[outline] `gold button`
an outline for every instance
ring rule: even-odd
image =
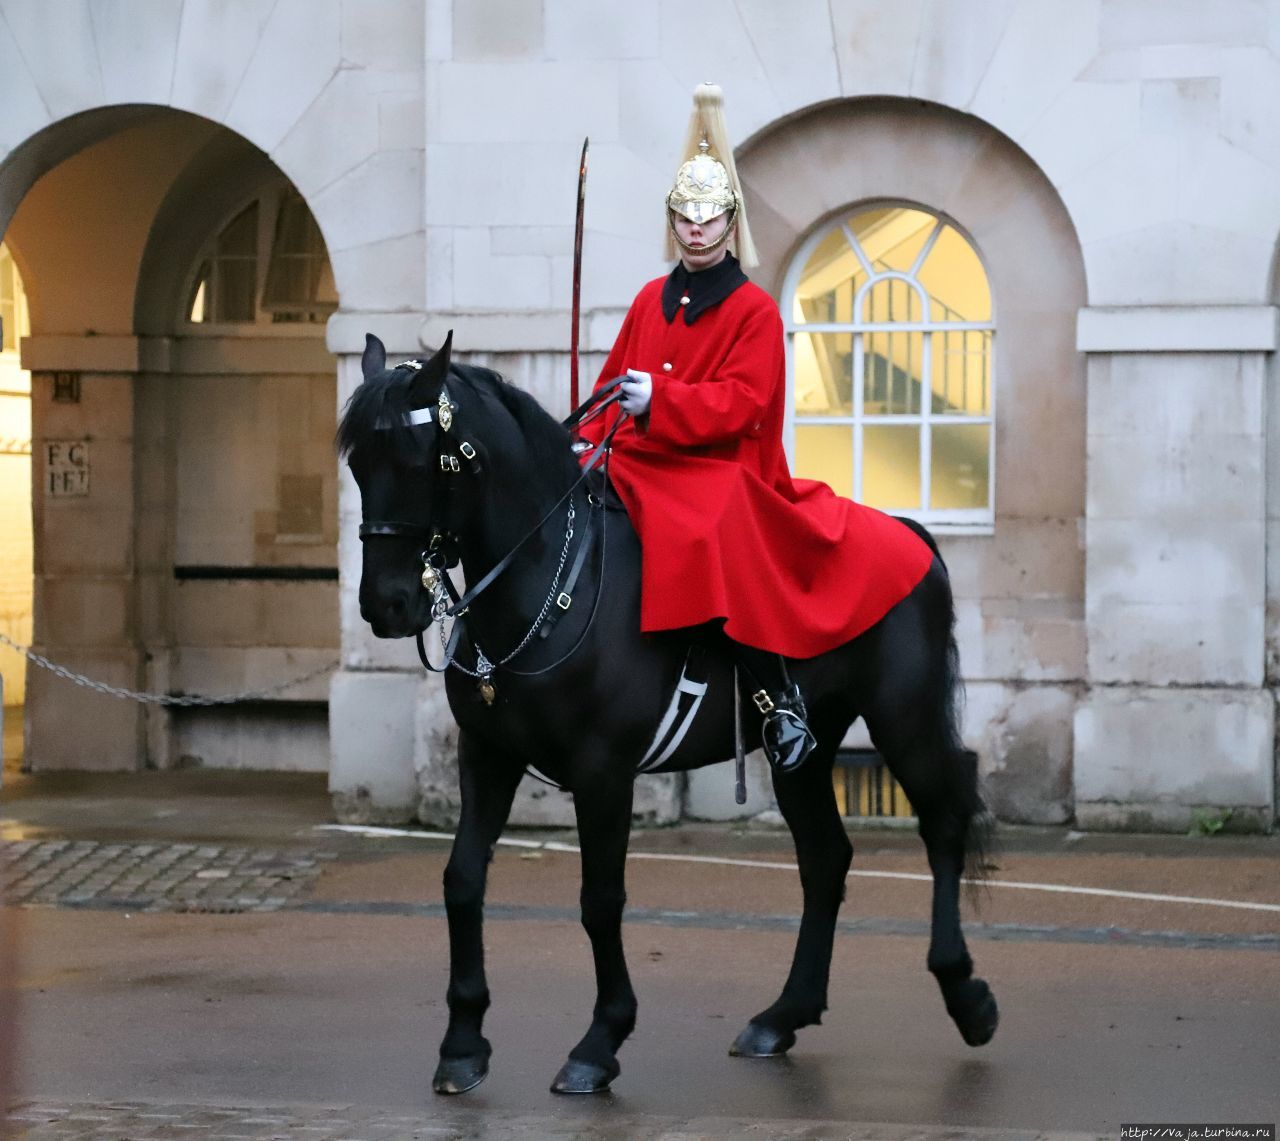
[[[690,297],[687,295],[685,295],[680,298],[680,305],[688,305],[690,302]]]
[[[662,368],[664,372],[671,372],[673,365],[669,362],[663,362]]]

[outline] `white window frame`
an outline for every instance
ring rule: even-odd
[[[932,434],[933,425],[988,424],[988,507],[981,509],[894,508],[893,513],[915,519],[939,534],[993,534],[995,519],[996,377],[996,326],[995,299],[992,295],[992,319],[985,322],[949,322],[928,320],[913,322],[863,322],[863,298],[877,283],[899,279],[915,290],[921,302],[921,312],[932,316],[929,296],[916,277],[945,225],[954,229],[969,245],[981,265],[990,290],[990,276],[977,246],[959,224],[940,212],[918,203],[880,200],[851,205],[809,235],[793,257],[784,280],[781,301],[785,338],[787,389],[784,444],[790,466],[795,467],[795,429],[797,425],[848,426],[853,434],[853,498],[861,502],[863,474],[863,437],[865,426],[911,425],[920,427],[921,498],[926,505],[931,488]],[[866,335],[879,332],[923,332],[922,387],[919,414],[864,416],[862,378]],[[852,333],[853,413],[846,416],[796,415],[794,347],[796,333]],[[947,332],[982,331],[990,333],[988,368],[988,412],[979,416],[950,414],[936,417],[931,411],[933,334]],[[796,295],[805,265],[818,244],[840,229],[867,276],[854,297],[852,322],[805,323],[794,320]],[[915,210],[935,218],[935,226],[909,271],[874,269],[849,227],[849,219],[861,212],[887,207]]]
[[[282,185],[274,185],[242,200],[224,215],[211,231],[190,264],[184,277],[177,323],[178,335],[199,338],[274,337],[307,339],[315,336],[316,329],[324,329],[327,319],[311,322],[274,322],[263,301],[278,216],[287,188]],[[235,219],[255,202],[258,206],[256,273],[254,301],[255,315],[253,322],[193,322],[189,319],[190,309],[202,265],[213,260],[218,238]]]

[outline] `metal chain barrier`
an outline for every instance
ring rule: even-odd
[[[0,644],[21,654],[34,664],[77,685],[106,695],[150,705],[191,707],[220,705],[256,700],[268,700],[291,688],[312,680],[335,669],[339,664],[336,659],[303,675],[266,689],[219,696],[157,694],[131,690],[106,684],[76,673],[0,633]]]

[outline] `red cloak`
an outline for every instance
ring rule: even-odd
[[[655,632],[725,619],[725,633],[734,641],[796,659],[832,650],[872,626],[915,587],[931,565],[932,551],[910,528],[879,511],[838,496],[823,482],[791,478],[782,444],[786,388],[782,321],[771,296],[748,281],[687,325],[683,310],[668,324],[662,310],[663,277],[647,284],[633,302],[596,386],[635,368],[653,377],[652,403],[645,417],[625,423],[614,438],[609,473],[643,545],[641,630]],[[583,437],[598,442],[617,416],[613,409],[583,430]]]

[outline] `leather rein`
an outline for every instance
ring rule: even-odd
[[[602,464],[607,488],[608,456],[613,437],[627,417],[624,412],[585,461],[576,480],[541,518],[477,583],[459,596],[447,572],[459,563],[459,539],[449,520],[451,479],[465,470],[478,476],[483,470],[475,447],[462,438],[454,451],[449,445],[454,418],[460,407],[452,401],[446,386],[441,392],[437,408],[415,409],[406,416],[406,425],[413,426],[439,421],[438,466],[445,480],[442,509],[425,524],[393,520],[362,522],[358,531],[361,541],[381,537],[419,538],[424,540],[422,586],[432,594],[431,620],[438,625],[445,656],[440,667],[428,661],[422,630],[415,635],[420,661],[429,672],[444,673],[451,667],[479,680],[481,696],[488,705],[494,701],[493,672],[509,663],[537,637],[547,638],[558,617],[570,608],[573,591],[591,545],[594,524],[604,509],[604,498],[588,493],[589,512],[568,577],[560,583],[575,533],[575,495],[595,468]],[[471,669],[456,658],[463,627],[461,620],[473,603],[511,566],[518,553],[566,505],[565,538],[549,593],[527,633],[509,653],[492,662],[473,639],[477,665]],[[618,377],[600,388],[561,423],[572,431],[600,416],[622,396],[619,386],[626,377]],[[536,671],[509,671],[535,677],[557,668],[580,648],[595,619],[603,589],[605,546],[602,528],[597,587],[588,623],[572,647],[552,664]],[[421,361],[406,361],[395,367],[421,369]],[[445,636],[445,621],[454,618],[452,632]]]

